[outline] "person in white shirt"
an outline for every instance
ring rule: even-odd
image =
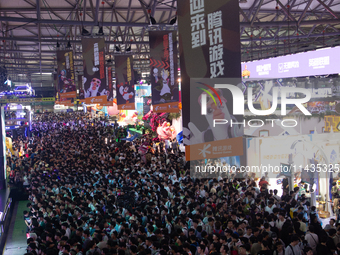
[[[299,240],[298,236],[294,235],[293,235],[291,239],[291,243],[286,247],[285,251],[285,255],[302,255],[302,253],[301,249],[299,245],[300,240]]]
[[[205,189],[204,191],[204,186],[201,186],[200,193],[200,197],[205,197],[206,193]]]
[[[315,255],[317,254],[316,250],[317,246],[319,243],[318,235],[316,234],[315,233],[315,229],[313,225],[310,225],[309,228],[309,230],[305,236],[305,240],[307,241],[309,245],[312,249],[313,250],[313,254]]]
[[[275,228],[276,226],[279,230],[280,232],[282,229],[282,227],[285,222],[285,215],[284,213],[280,213],[279,215],[279,219],[275,222]]]
[[[269,201],[268,205],[265,207],[265,211],[269,213],[270,214],[274,213],[273,212],[273,209],[276,207],[272,201]]]

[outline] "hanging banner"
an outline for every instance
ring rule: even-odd
[[[77,88],[79,92],[78,99],[85,99],[85,94],[83,84],[83,77],[82,75],[78,75],[78,88]]]
[[[132,56],[127,56],[121,55],[123,56],[115,56],[115,66],[116,82],[117,96],[116,94],[118,109],[121,110],[135,110],[135,103],[134,84],[134,80]]]
[[[233,116],[233,100],[231,92],[227,89],[215,89],[215,84],[227,84],[236,86],[241,83],[241,63],[239,17],[239,5],[238,0],[216,0],[212,1],[204,0],[182,0],[177,2],[179,39],[181,82],[183,125],[183,140],[186,147],[186,159],[199,159],[193,154],[198,153],[202,159],[225,157],[229,152],[225,150],[220,150],[213,142],[225,140],[226,145],[228,139],[243,136],[243,115]],[[223,119],[224,125],[215,125],[215,119]],[[233,156],[237,156],[242,150],[239,146]],[[239,124],[230,125],[232,121]]]
[[[151,80],[152,90],[152,102],[155,112],[179,112],[179,106],[178,108],[179,98],[178,73],[177,66],[177,31],[149,31],[150,53]]]
[[[111,67],[107,67],[106,70],[107,78],[107,88],[106,92],[107,98],[107,103],[104,103],[104,106],[113,106],[113,100],[114,96],[113,93],[112,76],[112,69]]]
[[[57,101],[62,100],[67,100],[71,98],[76,98],[77,96],[75,81],[74,67],[73,58],[73,52],[68,50],[67,51],[63,50],[61,51],[57,51],[56,56],[57,54],[57,68],[56,95],[56,99]]]
[[[82,38],[83,63],[84,70],[83,85],[85,98],[89,98],[103,96],[107,96],[107,91],[108,91],[106,79],[105,58],[105,38]]]

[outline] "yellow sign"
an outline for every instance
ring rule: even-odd
[[[340,116],[326,116],[324,117],[325,125],[325,132],[329,132],[331,131],[331,127],[333,128],[333,132],[339,132],[339,129],[338,129],[340,122]]]
[[[13,156],[14,154],[14,152],[12,146],[12,139],[8,137],[6,137],[6,148],[10,150],[12,154]]]

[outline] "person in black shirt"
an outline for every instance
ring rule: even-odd
[[[322,235],[320,239],[320,244],[318,244],[316,250],[317,250],[317,254],[327,255],[331,255],[333,254],[330,249],[331,248],[327,247],[327,236]]]
[[[269,249],[269,245],[267,241],[262,241],[261,247],[262,245],[262,250],[257,253],[257,255],[272,255],[272,251]]]

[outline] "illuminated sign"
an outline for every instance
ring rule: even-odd
[[[336,74],[340,73],[340,67],[337,63],[340,58],[340,47],[336,47],[330,48],[284,56],[250,62],[242,63],[242,70],[247,70],[250,74],[250,79],[261,79],[266,78],[271,79],[312,76],[332,74]]]
[[[20,127],[21,126],[17,125],[15,126],[6,126],[5,129],[8,130],[16,129]]]

